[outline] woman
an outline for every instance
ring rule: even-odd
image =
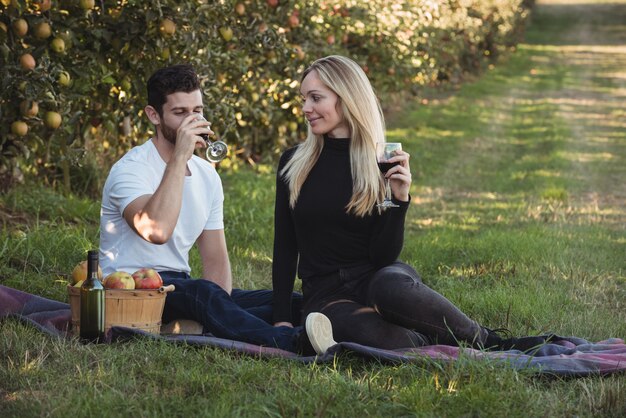
[[[311,312],[321,312],[331,320],[335,341],[349,341],[375,347],[390,349],[421,346],[434,343],[456,345],[460,340],[475,347],[510,348],[520,340],[514,339],[505,340],[469,318],[443,296],[424,285],[415,270],[397,260],[403,246],[404,222],[410,199],[409,192],[411,181],[409,154],[401,152],[388,161],[399,163],[384,174],[390,181],[393,202],[400,207],[381,210],[376,206],[384,197],[383,179],[377,166],[375,144],[386,140],[383,114],[369,80],[358,64],[343,56],[328,56],[314,62],[303,74],[300,91],[303,101],[303,112],[308,122],[308,137],[304,143],[282,154],[277,173],[273,270],[274,320],[275,326],[292,326],[291,299],[296,272],[301,279],[304,299],[304,317]],[[543,342],[533,338],[532,345]]]

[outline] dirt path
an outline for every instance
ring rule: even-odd
[[[574,203],[580,206],[579,210],[594,208],[609,217],[612,222],[626,224],[626,181],[624,168],[626,160],[626,1],[611,0],[594,2],[587,0],[539,0],[537,4],[533,21],[540,25],[561,27],[562,30],[555,31],[552,43],[547,45],[529,43],[529,47],[551,48],[558,65],[568,68],[561,92],[546,92],[546,98],[558,107],[557,115],[566,120],[571,133],[568,143],[568,148],[562,155],[571,162],[571,170],[577,173],[583,192],[580,196],[573,196]],[[600,164],[603,170],[594,170]]]
[[[469,86],[459,98],[453,98],[443,107],[452,106],[449,111],[459,116],[465,111],[481,122],[479,130],[463,130],[458,142],[458,150],[441,161],[442,169],[417,196],[421,203],[441,202],[458,206],[468,201],[492,202],[523,198],[528,206],[527,217],[588,224],[601,223],[619,230],[626,229],[626,0],[538,0],[527,33],[527,38],[509,60],[497,64],[498,74],[488,74],[474,86]],[[561,200],[557,207],[540,199],[551,193]],[[437,123],[436,116],[429,123]]]

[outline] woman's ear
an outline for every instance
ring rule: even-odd
[[[149,105],[144,108],[144,110],[147,116],[151,123],[155,125],[159,125],[161,122],[159,113],[151,106]]]

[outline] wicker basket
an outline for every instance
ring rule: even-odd
[[[139,329],[156,334],[160,334],[161,321],[166,295],[175,288],[172,284],[158,289],[125,290],[117,289],[105,289],[105,333],[113,326],[120,326]],[[67,286],[70,304],[72,328],[74,335],[79,335],[80,323],[80,287]]]

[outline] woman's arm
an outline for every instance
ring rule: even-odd
[[[399,207],[388,208],[383,211],[381,215],[377,217],[370,241],[370,259],[376,267],[382,267],[393,263],[399,256],[403,248],[404,228],[405,219],[410,201],[410,197],[409,192],[412,181],[412,177],[410,172],[409,159],[410,155],[402,151],[388,161],[400,163],[387,171],[386,176],[390,181],[390,185],[392,190],[392,199]]]
[[[276,190],[274,227],[274,242],[272,272],[273,294],[273,308],[274,324],[279,325],[286,325],[292,322],[291,311],[291,302],[297,268],[298,254],[295,230],[291,217],[291,212],[289,206],[289,190],[287,185],[281,177],[280,172],[292,153],[286,153],[281,157],[276,176]]]

